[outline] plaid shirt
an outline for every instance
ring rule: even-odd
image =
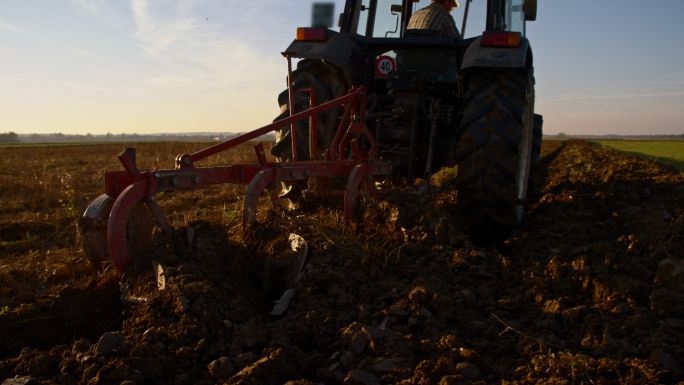
[[[434,3],[415,12],[412,16],[408,24],[407,29],[418,29],[439,31],[444,38],[457,38],[459,34],[456,28],[454,20],[450,13],[446,12],[439,3]]]

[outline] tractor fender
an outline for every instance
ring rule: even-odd
[[[461,69],[465,69],[473,67],[492,67],[515,68],[521,68],[532,64],[532,53],[528,38],[522,38],[520,46],[511,48],[503,47],[483,47],[481,44],[482,37],[478,37],[470,44],[465,53],[462,60]]]
[[[331,33],[329,39],[324,42],[293,41],[283,54],[296,58],[306,59],[321,60],[336,67],[343,73],[348,84],[356,84],[362,75],[361,70],[362,66],[358,65],[361,60],[361,50],[357,43],[347,34],[339,33]]]

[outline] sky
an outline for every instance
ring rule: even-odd
[[[20,134],[61,132],[67,134],[214,132],[245,132],[268,124],[278,113],[276,97],[286,86],[286,61],[280,54],[293,39],[296,27],[310,24],[310,0],[0,0],[0,132],[12,131]],[[679,37],[684,9],[683,0],[538,0],[538,20],[528,23],[527,34],[533,48],[536,80],[536,112],[544,115],[545,134],[684,134],[684,44]],[[459,28],[464,7],[452,12]],[[476,22],[468,27],[467,36],[481,32]],[[336,14],[342,11],[343,0],[336,0]],[[473,0],[473,8],[481,7],[485,0]],[[476,11],[468,21],[476,21]]]

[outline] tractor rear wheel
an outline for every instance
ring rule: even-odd
[[[344,95],[347,91],[347,86],[341,73],[334,67],[320,61],[306,60],[299,63],[298,68],[292,72],[292,85],[294,96],[294,113],[300,112],[309,108],[310,102],[309,94],[305,89],[312,89],[315,95],[317,105],[321,104]],[[311,155],[309,147],[309,122],[307,118],[294,125],[297,133],[296,154],[297,160],[303,160],[320,159],[324,151],[330,146],[339,123],[340,108],[336,108],[319,114],[317,118],[317,135],[318,153]],[[270,152],[280,161],[290,161],[294,159],[292,152],[290,127],[289,125],[276,131],[276,142]],[[306,189],[306,183],[284,183],[281,196],[296,201],[301,197],[301,192]],[[273,121],[281,120],[290,116],[289,91],[286,89],[277,96],[281,112]]]
[[[534,133],[534,82],[531,69],[511,69],[494,68],[472,71],[466,75],[465,82],[464,112],[461,127],[461,134],[456,151],[458,174],[456,181],[459,194],[459,203],[470,222],[475,238],[492,241],[508,234],[521,220],[523,202],[526,197],[529,182],[537,177],[529,175],[538,169],[538,152],[541,135],[541,125],[539,131]]]

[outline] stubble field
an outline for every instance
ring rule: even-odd
[[[132,270],[122,277],[107,265],[90,267],[78,245],[76,226],[83,209],[103,190],[102,171],[121,168],[115,157],[121,145],[6,147],[0,149],[0,380],[68,384],[281,384],[490,384],[614,384],[681,383],[684,379],[684,175],[675,169],[584,142],[544,142],[542,191],[530,201],[525,224],[502,242],[485,246],[473,243],[466,218],[458,216],[458,198],[447,176],[432,194],[417,194],[413,189],[401,188],[358,209],[353,232],[344,229],[340,202],[327,201],[284,215],[262,208],[258,235],[246,243],[241,237],[239,223],[243,186],[226,186],[165,196],[161,203],[176,229],[172,240],[160,233]],[[173,155],[201,148],[203,144],[138,144],[139,167],[172,167]],[[207,164],[224,164],[253,158],[249,146]],[[288,287],[293,295],[283,314],[272,316],[273,304]],[[308,253],[291,251],[289,236],[296,233],[308,244]],[[161,269],[165,282],[162,289],[156,277]]]

